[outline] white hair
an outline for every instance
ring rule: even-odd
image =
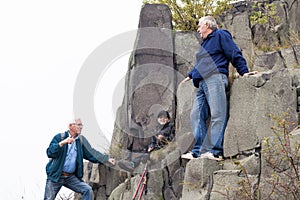
[[[82,121],[81,120],[80,118],[74,118],[69,120],[68,121],[69,125],[72,124],[76,124],[78,120]]]
[[[205,17],[201,17],[199,20],[199,23],[206,24],[208,25],[210,29],[214,30],[214,29],[218,28],[218,26],[216,20],[211,16],[203,16]]]

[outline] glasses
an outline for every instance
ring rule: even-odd
[[[79,123],[79,124],[74,123],[71,125],[77,125],[75,126],[83,127],[83,124]]]

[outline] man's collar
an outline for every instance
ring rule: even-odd
[[[216,35],[215,34],[218,29],[214,29],[213,31],[212,29],[212,32],[208,34],[206,38],[212,37]]]
[[[72,137],[69,130],[68,131],[68,137]],[[76,141],[79,137],[79,136],[78,134],[77,137],[75,139]]]

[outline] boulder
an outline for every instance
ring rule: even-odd
[[[262,139],[270,135],[272,126],[276,125],[276,121],[273,120],[272,116],[280,116],[287,111],[290,115],[290,120],[298,123],[296,88],[292,86],[292,79],[288,70],[278,70],[280,71],[275,71],[263,73],[257,75],[236,79],[233,83],[231,90],[230,101],[230,114],[224,138],[224,153],[225,157],[234,156],[248,150],[254,149],[259,147]],[[290,131],[296,126],[289,126]]]

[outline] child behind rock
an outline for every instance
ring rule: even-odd
[[[157,117],[158,126],[157,127],[157,132],[151,139],[151,144],[149,145],[148,152],[150,152],[154,150],[157,150],[162,148],[170,142],[174,140],[175,138],[175,129],[173,124],[171,123],[170,122],[170,116],[168,112],[163,110],[164,111],[160,111]]]
[[[135,140],[139,141],[139,138],[132,138],[132,140],[128,140],[127,148],[128,152],[126,158],[118,162],[119,167],[127,171],[132,172],[138,166],[141,161],[150,159],[150,157],[149,153],[154,150],[157,150],[167,145],[167,144],[175,139],[175,130],[174,126],[170,121],[170,116],[168,112],[166,111],[160,111],[157,117],[157,120],[158,124],[156,133],[152,136],[150,145],[146,145],[146,152],[145,150],[141,150],[138,152],[134,151],[132,147],[134,146],[133,143]],[[133,159],[133,154],[136,154]]]

